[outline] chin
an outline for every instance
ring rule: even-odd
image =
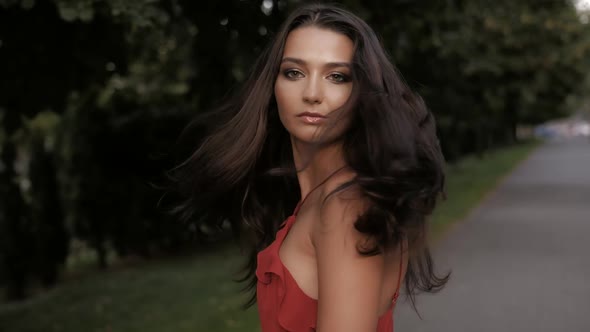
[[[322,125],[315,126],[311,125],[302,125],[294,123],[290,123],[285,126],[293,141],[308,144],[313,144],[328,145],[337,142],[342,141],[346,132],[346,127],[339,125],[334,126]]]
[[[327,146],[332,145],[338,143],[342,143],[344,139],[344,135],[329,135],[319,136],[311,134],[303,135],[295,135],[291,134],[292,141],[305,144],[323,146]]]

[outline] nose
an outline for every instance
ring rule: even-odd
[[[304,102],[310,104],[320,104],[323,100],[321,84],[315,79],[309,79],[304,89],[302,98]]]

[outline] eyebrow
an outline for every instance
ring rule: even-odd
[[[328,68],[344,67],[351,68],[351,64],[347,62],[329,62],[323,65]],[[281,63],[290,62],[292,62],[303,66],[307,64],[304,60],[297,58],[290,57],[286,57],[282,59]]]

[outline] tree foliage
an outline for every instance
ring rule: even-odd
[[[0,0],[0,140],[2,156],[0,175],[0,278],[11,298],[24,298],[27,280],[38,279],[48,286],[54,283],[68,252],[68,242],[75,236],[97,251],[101,267],[107,264],[107,251],[113,250],[120,255],[149,255],[177,250],[192,242],[199,229],[170,220],[157,206],[162,193],[154,188],[165,172],[198,143],[200,132],[179,143],[176,137],[193,116],[219,102],[248,75],[253,62],[291,8],[303,2],[294,0],[227,0],[221,1],[155,0]],[[344,0],[340,2],[373,25],[407,82],[422,94],[436,116],[443,149],[449,160],[515,141],[516,125],[537,123],[566,115],[589,87],[587,73],[590,68],[590,31],[569,1],[399,0]]]

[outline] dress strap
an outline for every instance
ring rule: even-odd
[[[304,200],[300,200],[297,204],[294,210],[293,214],[295,217],[298,213],[300,208],[303,203]]]
[[[345,165],[337,169],[330,174],[305,195],[305,197],[299,201],[294,210],[293,214],[295,217],[298,213],[301,207],[304,203],[305,201],[310,195],[312,193],[317,189],[327,182],[329,179],[343,169],[347,167],[347,165]]]

